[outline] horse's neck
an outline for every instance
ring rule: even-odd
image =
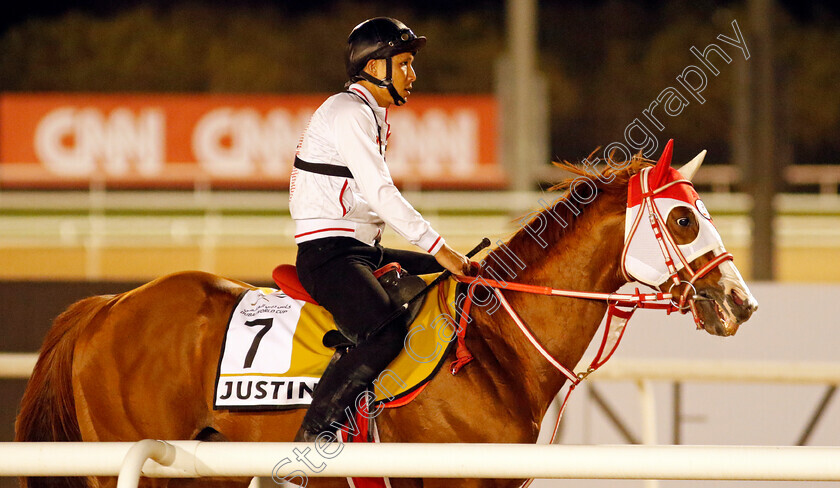
[[[623,206],[616,208],[617,203],[602,195],[577,220],[573,226],[541,252],[523,238],[522,232],[509,242],[509,250],[525,264],[524,271],[508,265],[517,272],[516,278],[505,272],[498,272],[511,281],[571,290],[609,292],[617,290],[623,283],[618,269],[623,240]],[[549,353],[568,369],[574,368],[594,336],[606,310],[606,303],[596,301],[513,292],[505,292],[505,297]],[[542,418],[551,400],[565,381],[565,377],[539,354],[502,309],[489,313],[486,307],[476,311],[477,327],[500,368],[499,375],[507,375],[512,388],[521,390],[513,393],[526,398],[537,422]],[[497,265],[492,268],[504,269],[498,264],[506,250],[496,250],[486,261]]]

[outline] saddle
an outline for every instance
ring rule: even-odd
[[[420,276],[410,275],[402,269],[399,263],[392,262],[374,271],[374,275],[383,287],[393,304],[402,307],[425,288],[427,284]],[[308,294],[300,282],[294,265],[282,264],[274,269],[272,275],[274,281],[289,297],[318,305],[317,301]],[[330,330],[323,337],[324,346],[337,349],[351,347],[356,345],[338,330]],[[425,295],[408,304],[407,310],[408,318],[407,323],[411,323],[419,313],[425,299]]]

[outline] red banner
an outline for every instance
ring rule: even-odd
[[[20,94],[0,95],[0,186],[17,188],[84,187],[96,182],[111,187],[166,188],[206,185],[213,187],[269,189],[287,188],[296,145],[312,113],[328,96],[180,95]],[[506,180],[497,160],[497,111],[492,96],[413,96],[408,104],[388,111],[392,132],[387,153],[388,164],[397,183],[427,188],[486,188],[503,186]]]

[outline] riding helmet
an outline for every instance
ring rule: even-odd
[[[345,61],[348,78],[352,81],[357,81],[363,77],[359,75],[369,60],[374,59],[388,59],[397,54],[408,52],[415,52],[425,46],[427,39],[423,36],[418,36],[401,21],[386,17],[377,17],[365,21],[356,26],[349,35],[347,43]]]

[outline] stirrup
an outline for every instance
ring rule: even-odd
[[[323,345],[328,348],[339,349],[345,349],[357,345],[338,330],[331,330],[326,332],[322,340]]]

